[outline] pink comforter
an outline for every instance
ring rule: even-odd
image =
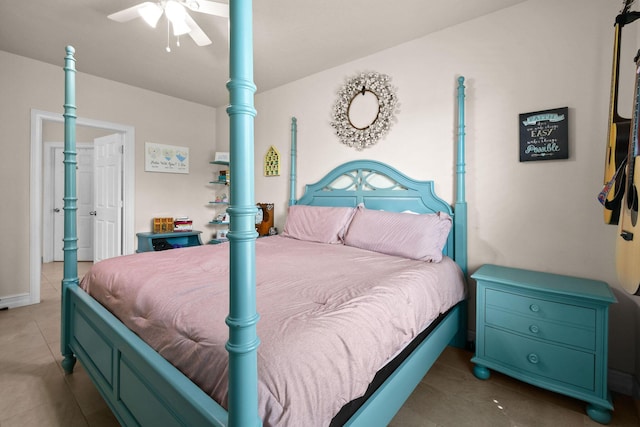
[[[434,319],[464,298],[465,288],[461,272],[449,257],[437,264],[394,257],[345,246],[305,242],[274,235],[256,241],[257,307],[261,318],[257,327],[261,344],[258,351],[259,393],[260,415],[265,426],[326,426],[344,404],[362,395],[378,369]],[[225,321],[228,311],[228,243],[138,254],[109,259],[96,264],[82,280],[81,286],[156,350],[226,408],[228,355],[225,349],[228,331]]]

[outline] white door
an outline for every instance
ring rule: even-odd
[[[117,256],[122,255],[122,215],[123,201],[122,196],[123,192],[122,185],[123,143],[121,134],[114,134],[103,137],[94,140],[94,198],[95,209],[94,230],[94,262]]]
[[[94,209],[93,189],[94,185],[93,180],[93,146],[84,145],[76,147],[77,155],[76,181],[77,205],[77,239],[78,251],[77,256],[79,261],[92,261],[94,256],[93,239],[93,218],[92,213]],[[54,213],[53,236],[53,261],[62,261],[64,256],[63,252],[64,222],[64,162],[63,146],[57,146],[53,148],[54,165],[53,169],[54,179],[53,209]]]

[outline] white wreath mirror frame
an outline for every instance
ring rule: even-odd
[[[389,76],[374,72],[360,74],[347,80],[345,84],[338,93],[338,97],[333,110],[333,120],[331,124],[341,142],[346,145],[361,150],[377,143],[389,130],[394,119],[397,102],[397,98],[394,90],[391,86]]]

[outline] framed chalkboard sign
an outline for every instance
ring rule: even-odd
[[[520,161],[554,160],[568,158],[568,107],[519,114],[520,151]]]

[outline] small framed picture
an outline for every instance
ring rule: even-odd
[[[568,107],[558,108],[521,114],[519,115],[520,137],[520,162],[545,160],[568,159],[569,155],[569,138],[568,129],[569,111]]]
[[[230,160],[230,157],[229,152],[215,152],[215,154],[214,161],[227,162],[231,161]]]
[[[227,229],[218,229],[216,233],[216,239],[219,240],[227,240],[227,234],[229,230]]]

